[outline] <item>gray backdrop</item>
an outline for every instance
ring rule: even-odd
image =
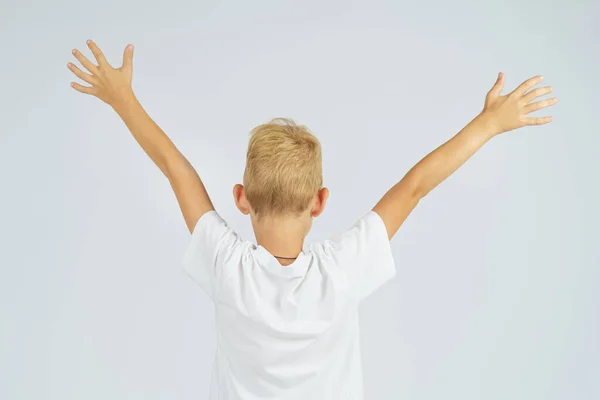
[[[535,74],[544,74],[559,98],[552,125],[509,133],[490,142],[459,171],[423,200],[393,240],[398,276],[363,304],[361,311],[366,399],[600,399],[598,208],[598,138],[599,4],[592,1],[538,1],[326,2],[106,1],[0,1],[0,154],[2,191],[0,213],[0,399],[206,399],[215,344],[213,313],[208,297],[182,272],[181,262],[189,235],[167,181],[141,151],[115,113],[100,100],[75,92],[68,84],[74,78],[66,66],[74,46],[86,51],[85,39],[95,39],[112,63],[120,65],[125,44],[135,44],[134,87],[142,104],[199,170],[220,213],[244,236],[253,240],[250,221],[235,210],[230,189],[242,179],[248,131],[254,126],[277,116],[291,117],[310,127],[323,143],[325,181],[332,194],[325,214],[316,220],[308,241],[321,240],[348,227],[368,210],[416,161],[454,134],[478,113],[498,71],[506,72],[508,89]]]

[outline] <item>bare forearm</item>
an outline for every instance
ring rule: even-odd
[[[164,132],[150,117],[139,102],[132,91],[123,95],[122,99],[114,104],[113,108],[118,114],[124,122],[138,143],[146,153],[159,168],[165,176],[169,177],[169,164],[180,162],[179,158],[183,157],[172,142]]]
[[[396,184],[387,192],[373,209],[381,216],[386,226],[390,239],[423,197],[459,168],[463,164],[492,137],[495,135],[495,130],[484,116],[480,115],[473,120],[451,139],[426,156],[419,162]]]
[[[425,157],[410,170],[403,179],[412,182],[411,187],[414,187],[416,198],[421,198],[427,195],[431,190],[437,186],[460,167],[488,141],[497,133],[485,114],[480,114],[462,129],[459,133],[442,145],[430,153]]]
[[[554,105],[558,100],[552,99],[533,102],[536,98],[552,92],[552,87],[544,87],[528,91],[542,80],[540,75],[524,82],[508,95],[501,95],[504,83],[504,75],[500,73],[495,84],[486,96],[483,111],[455,136],[429,154],[413,167],[406,175],[383,196],[373,209],[380,215],[386,226],[389,238],[393,236],[422,198],[454,172],[495,135],[530,125],[541,125],[549,123],[552,117],[528,117],[529,113]]]
[[[168,179],[180,206],[188,229],[191,233],[200,216],[214,207],[199,176],[191,164],[178,150],[161,128],[150,118],[134,95],[131,93],[124,96],[122,100],[112,106],[125,123],[138,143]]]
[[[119,68],[113,68],[108,62],[102,52],[92,40],[86,41],[99,65],[92,64],[78,49],[73,49],[73,54],[88,72],[84,72],[72,63],[68,64],[69,69],[78,77],[91,86],[84,86],[72,81],[71,86],[78,91],[95,96],[109,105],[117,112],[131,132],[137,142],[168,179],[176,196],[188,229],[192,232],[200,216],[214,208],[206,190],[198,174],[186,158],[182,155],[164,132],[148,115],[134,95],[131,85],[133,69],[133,45],[128,45],[125,50],[123,58],[123,65]]]

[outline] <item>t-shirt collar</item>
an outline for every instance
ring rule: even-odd
[[[278,259],[273,256],[267,249],[260,245],[254,245],[254,251],[257,258],[262,266],[277,275],[289,277],[297,277],[305,275],[309,264],[310,256],[304,249],[292,263],[284,266],[279,263]]]

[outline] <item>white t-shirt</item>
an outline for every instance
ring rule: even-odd
[[[363,396],[361,361],[359,345],[358,303],[395,275],[395,266],[385,226],[379,215],[372,210],[356,222],[350,229],[323,242],[309,245],[291,265],[283,266],[263,247],[241,239],[215,211],[208,211],[197,221],[184,260],[184,269],[210,297],[215,305],[217,336],[217,350],[214,361],[210,395],[210,400],[362,400]]]

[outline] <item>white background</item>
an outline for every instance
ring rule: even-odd
[[[110,106],[71,89],[72,73],[65,67],[75,46],[91,57],[84,40],[94,38],[112,63],[119,66],[125,45],[135,44],[134,88],[142,104],[198,169],[219,212],[244,236],[253,240],[250,221],[235,210],[230,189],[242,179],[248,131],[274,117],[290,117],[312,129],[324,146],[324,181],[332,192],[327,211],[316,220],[308,241],[321,240],[346,228],[367,211],[414,163],[458,131],[478,113],[498,71],[506,72],[509,90],[527,78],[542,73],[561,101],[551,111],[556,120],[548,126],[524,129],[495,138],[454,175],[423,200],[392,242],[399,275],[361,306],[366,399],[512,399],[600,399],[600,317],[598,227],[600,223],[598,90],[600,6],[591,0],[566,1],[292,2],[7,1],[0,0],[0,174],[2,189],[0,215],[0,399],[24,399],[201,399],[207,396],[215,339],[213,313],[208,297],[182,272],[181,261],[189,236],[168,182],[140,149]]]

